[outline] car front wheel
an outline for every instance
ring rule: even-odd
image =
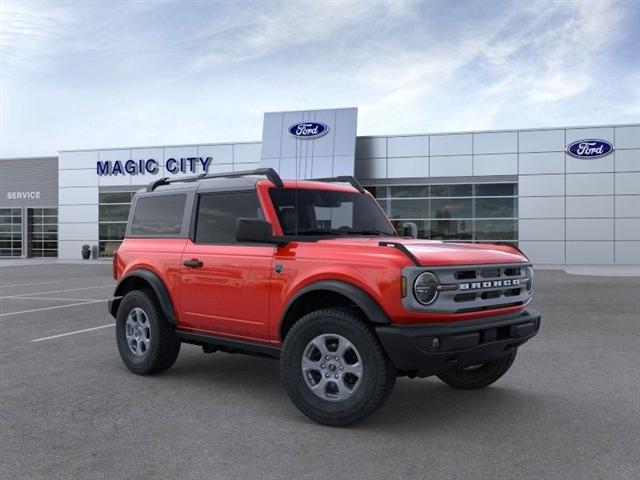
[[[382,405],[392,391],[396,377],[396,372],[369,326],[349,309],[334,308],[315,311],[305,316],[296,323],[286,336],[281,355],[281,373],[286,391],[297,408],[310,418],[322,424],[333,426],[345,426],[361,420]]]

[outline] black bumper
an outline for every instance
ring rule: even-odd
[[[541,314],[532,308],[519,313],[470,321],[447,324],[410,326],[386,325],[376,327],[376,331],[383,346],[397,370],[401,373],[425,377],[449,370],[482,363],[508,353],[537,334],[540,326]]]

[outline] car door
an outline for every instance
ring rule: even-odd
[[[275,247],[271,245],[238,243],[235,239],[235,225],[237,217],[263,218],[256,191],[239,191],[241,192],[205,193],[199,195],[196,208],[194,233],[183,251],[181,277],[182,286],[181,291],[184,327],[207,333],[229,335],[247,339],[268,340],[268,329],[269,293],[273,259]]]

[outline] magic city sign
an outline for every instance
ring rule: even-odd
[[[97,161],[96,166],[96,172],[98,176],[109,175],[127,175],[156,174],[159,172],[160,164],[156,159],[152,159],[126,160],[115,160]],[[201,172],[207,172],[212,162],[213,157],[185,157],[183,158],[168,158],[164,163],[164,168],[165,172],[170,174],[187,173],[196,173],[198,170],[198,166],[201,166]]]
[[[595,159],[603,157],[613,152],[614,146],[606,140],[594,139],[586,139],[582,140],[579,140],[572,143],[566,147],[566,153],[576,158],[587,159]]]

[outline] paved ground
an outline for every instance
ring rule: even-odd
[[[637,479],[640,467],[640,278],[571,276],[559,271],[538,272],[536,306],[545,313],[541,334],[521,350],[512,370],[494,386],[475,392],[456,391],[435,379],[416,380],[400,379],[390,399],[382,409],[358,426],[340,430],[319,426],[299,414],[282,391],[276,361],[228,354],[204,355],[197,347],[185,346],[175,366],[164,375],[143,378],[128,373],[118,357],[105,301],[112,291],[109,265],[1,266],[0,272],[0,476],[3,480],[35,478],[146,479],[150,478],[375,479],[451,478],[462,479]],[[96,327],[102,328],[36,342],[32,340]]]

